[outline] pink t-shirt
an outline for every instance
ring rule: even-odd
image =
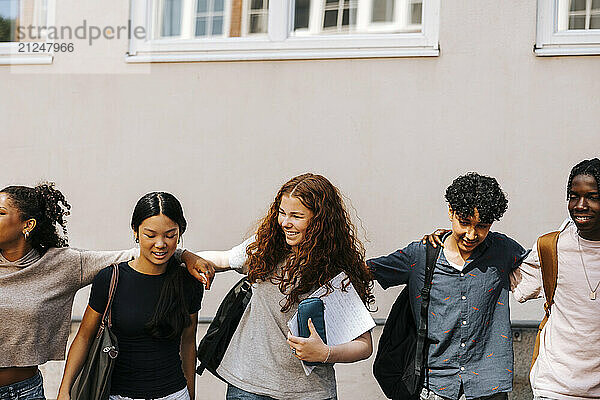
[[[559,235],[558,246],[558,278],[550,318],[541,332],[539,354],[529,376],[534,395],[562,400],[587,399],[600,399],[600,287],[596,292],[596,300],[590,300],[590,289],[585,275],[581,255],[593,290],[600,280],[600,241],[591,241],[578,237],[576,226],[571,222]],[[515,297],[520,303],[530,299],[544,296],[536,242],[532,251],[521,266],[512,273],[511,286]]]

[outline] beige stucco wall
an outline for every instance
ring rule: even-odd
[[[0,67],[1,184],[32,184],[43,178],[56,181],[73,206],[69,227],[71,245],[106,250],[133,246],[128,223],[134,203],[145,192],[161,189],[175,193],[184,205],[190,225],[183,244],[192,250],[230,248],[247,236],[281,184],[290,177],[309,170],[328,176],[344,193],[364,235],[369,257],[389,252],[447,223],[443,191],[456,175],[473,170],[497,177],[510,197],[510,209],[494,229],[508,233],[528,247],[538,235],[559,225],[566,215],[564,188],[570,167],[582,159],[599,155],[600,57],[538,58],[531,53],[535,37],[536,1],[474,2],[470,0],[443,0],[440,19],[440,57],[426,58],[205,63],[125,64],[126,41],[97,41],[92,47],[77,41],[74,54],[59,54],[52,65]],[[59,1],[56,7],[56,24],[80,24],[82,20],[101,25],[127,24],[128,2],[112,0],[93,2]],[[237,277],[230,273],[219,277],[213,290],[207,294],[202,314],[212,316],[222,295]],[[378,287],[379,317],[385,317],[398,290],[383,294]],[[514,319],[539,319],[541,305],[515,309]],[[79,293],[75,315],[80,315],[88,294]]]

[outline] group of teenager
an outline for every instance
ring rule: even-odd
[[[70,390],[83,365],[106,308],[114,263],[118,265],[119,277],[112,305],[112,326],[120,347],[110,384],[110,400],[150,399],[187,400],[195,397],[196,329],[204,288],[209,289],[215,273],[232,269],[248,277],[253,293],[217,371],[228,384],[226,398],[245,400],[296,399],[316,400],[337,399],[334,364],[355,362],[370,357],[374,348],[370,331],[347,343],[328,347],[309,323],[311,333],[308,339],[291,335],[287,324],[301,301],[343,271],[368,309],[374,304],[373,281],[378,281],[383,288],[407,284],[415,319],[418,323],[420,307],[419,291],[424,285],[426,243],[421,239],[386,256],[365,260],[365,251],[346,210],[339,190],[321,175],[304,174],[291,179],[281,187],[253,235],[231,250],[192,252],[177,248],[187,225],[181,204],[171,193],[148,192],[136,203],[130,223],[137,246],[127,251],[93,251],[68,248],[66,221],[70,206],[61,192],[48,182],[34,187],[10,186],[0,190],[0,400],[45,399],[39,364],[64,358],[74,296],[78,289],[92,283],[89,303],[68,354],[58,399],[70,400]],[[455,179],[445,192],[451,229],[424,238],[443,245],[435,264],[428,314],[427,380],[420,394],[422,400],[506,399],[513,385],[513,353],[509,306],[509,291],[520,301],[545,296],[536,244],[530,252],[506,235],[490,231],[493,223],[501,218],[509,204],[496,179],[470,172]],[[558,240],[558,276],[550,317],[540,333],[539,354],[529,374],[535,399],[600,399],[600,159],[583,160],[572,169],[567,185],[569,220],[562,225]],[[321,363],[307,376],[299,360]],[[536,220],[537,204],[531,204],[531,222]]]

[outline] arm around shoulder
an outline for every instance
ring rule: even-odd
[[[388,255],[367,260],[367,265],[373,274],[375,280],[377,280],[384,289],[394,286],[407,283],[411,269],[415,262],[415,253],[420,250],[420,246],[425,247],[425,245],[419,242],[414,242],[402,249],[396,251]]]
[[[91,283],[96,274],[104,268],[112,264],[129,261],[139,255],[139,248],[132,248],[127,250],[111,251],[98,251],[78,249],[72,249],[75,251],[79,252],[81,264],[80,263],[81,277],[81,288]]]
[[[534,244],[533,249],[518,267],[511,272],[510,279],[511,289],[516,300],[520,302],[524,302],[531,299],[539,298],[543,296],[543,287],[541,270],[536,245]]]

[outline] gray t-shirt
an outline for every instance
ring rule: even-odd
[[[325,364],[317,366],[308,377],[305,374],[300,361],[293,355],[287,342],[287,322],[296,313],[297,305],[293,306],[288,312],[282,313],[281,308],[285,298],[277,286],[269,281],[252,284],[253,295],[245,311],[217,372],[230,384],[248,392],[272,397],[276,399],[303,400],[321,400],[336,397],[335,371],[332,364]],[[241,273],[245,273],[246,248],[255,238],[251,238],[229,251],[229,262],[231,267]]]

